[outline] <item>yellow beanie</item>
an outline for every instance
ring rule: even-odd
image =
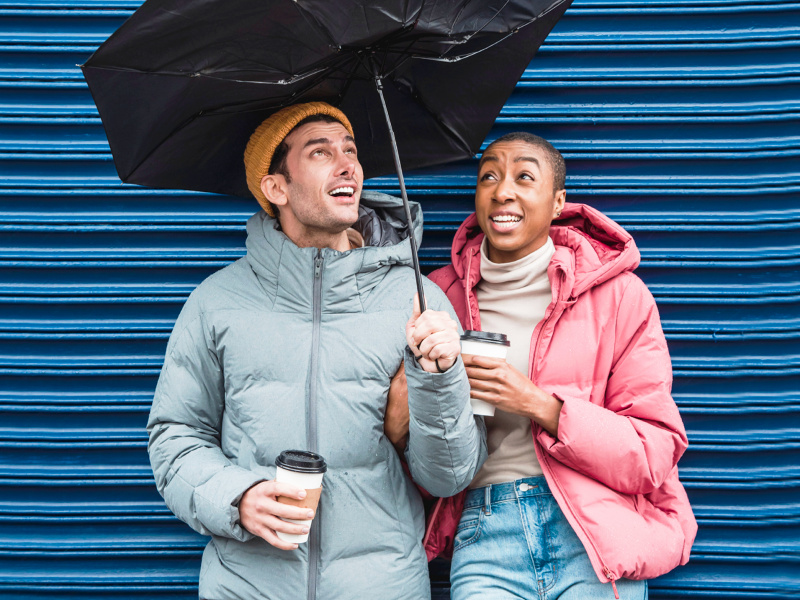
[[[351,124],[342,111],[324,102],[311,102],[288,106],[275,113],[262,122],[251,136],[244,153],[244,158],[248,188],[265,211],[271,216],[275,216],[274,208],[264,195],[260,187],[262,178],[268,174],[274,152],[280,144],[296,125],[308,117],[320,114],[329,116],[339,121],[352,136],[353,132]]]

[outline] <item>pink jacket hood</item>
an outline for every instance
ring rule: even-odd
[[[590,206],[568,203],[549,231],[556,249],[548,269],[554,299],[532,336],[530,375],[536,385],[563,401],[557,439],[532,422],[532,429],[537,456],[556,500],[583,544],[601,582],[622,578],[650,579],[687,562],[697,528],[687,496],[679,480],[677,464],[688,444],[681,417],[671,395],[671,364],[656,305],[645,285],[633,272],[641,258],[632,237],[623,228]],[[458,229],[452,247],[452,264],[434,272],[429,277],[445,291],[465,329],[481,330],[475,287],[480,280],[480,245],[484,236],[473,213]],[[463,503],[463,495],[440,500],[431,513],[425,543],[429,558],[450,552]]]
[[[553,222],[549,235],[562,254],[558,258],[569,263],[568,280],[562,292],[575,298],[588,289],[604,282],[625,271],[632,271],[639,265],[640,255],[632,236],[619,225],[592,207],[583,204],[565,203],[561,217]],[[468,270],[479,275],[479,249],[484,237],[474,212],[462,223],[454,237],[451,252],[452,267],[457,278],[464,280]],[[553,263],[561,262],[554,257]]]

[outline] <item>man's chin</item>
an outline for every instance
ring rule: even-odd
[[[338,234],[344,232],[354,226],[358,221],[359,216],[356,211],[355,216],[350,215],[346,216],[340,216],[340,218],[332,218],[327,227],[325,228],[328,233]]]
[[[353,226],[359,220],[359,204],[357,200],[355,203],[341,206],[334,218],[340,222],[344,227],[346,229]]]

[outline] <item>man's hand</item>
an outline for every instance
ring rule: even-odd
[[[527,417],[535,421],[557,439],[559,417],[563,402],[543,391],[526,376],[502,359],[465,354],[461,356],[469,379],[472,397],[493,404],[503,411]]]
[[[403,362],[400,367],[392,379],[390,385],[385,413],[384,430],[385,434],[394,446],[398,453],[402,458],[408,441],[409,428],[408,390]]]
[[[419,296],[415,294],[413,314],[406,325],[406,337],[408,345],[416,357],[421,367],[426,371],[433,373],[441,372],[436,365],[436,360],[442,371],[446,371],[454,364],[461,350],[457,324],[447,312],[427,310],[420,315]]]
[[[283,550],[292,550],[298,548],[298,544],[286,542],[278,538],[275,532],[279,531],[289,534],[299,535],[308,533],[308,527],[284,521],[280,518],[300,520],[313,519],[314,511],[280,503],[276,501],[276,496],[285,496],[297,499],[303,499],[306,495],[305,489],[286,483],[279,483],[272,480],[259,483],[246,490],[239,503],[240,524],[249,532],[263,539],[273,546]]]

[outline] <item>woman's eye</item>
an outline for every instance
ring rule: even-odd
[[[486,173],[488,174],[484,174],[481,178],[481,181],[490,180],[491,180],[495,179],[494,175],[490,173]]]
[[[523,173],[520,175],[520,179],[526,179],[532,181],[534,180],[533,176],[527,173]]]

